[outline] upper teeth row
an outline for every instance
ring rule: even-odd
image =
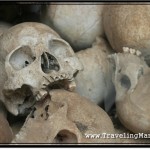
[[[123,52],[126,53],[130,53],[134,55],[141,56],[141,52],[139,50],[131,49],[133,48],[123,47]]]
[[[51,83],[52,82],[60,80],[69,79],[67,80],[72,80],[73,76],[72,78],[72,75],[66,74],[61,74],[59,75],[54,77],[50,76],[51,79]]]

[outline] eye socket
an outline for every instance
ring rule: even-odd
[[[22,46],[24,47],[21,47],[18,49],[13,53],[12,54],[9,59],[9,61],[12,67],[16,70],[20,70],[26,67],[32,63],[35,59],[34,55],[33,55],[31,50],[30,47],[26,46]]]
[[[121,86],[127,89],[130,89],[131,85],[131,83],[129,77],[126,75],[122,75],[121,79],[120,80]]]
[[[49,46],[50,52],[51,53],[56,56],[59,57],[63,58],[70,57],[73,55],[73,49],[72,51],[68,44],[66,43],[65,42],[58,39],[53,39],[53,40],[49,42]]]

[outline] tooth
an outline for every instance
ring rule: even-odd
[[[54,80],[57,81],[59,80],[59,77],[55,77]]]
[[[74,79],[71,74],[68,78],[69,81],[73,81]]]
[[[55,78],[54,78],[51,76],[49,76],[49,80],[51,83],[54,82]]]
[[[66,74],[66,77],[64,78],[68,79],[69,75],[70,74]]]
[[[50,76],[49,80],[51,83],[54,82],[54,79]]]
[[[40,95],[38,93],[36,96],[36,101],[39,101],[40,99]]]
[[[64,75],[62,73],[59,78],[62,80],[64,79]]]
[[[131,54],[135,54],[136,53],[135,49],[130,48],[129,50]]]
[[[36,98],[37,101],[43,100],[47,95],[48,94],[47,91],[43,90],[40,90],[37,95]]]
[[[68,84],[68,90],[70,91],[74,91],[76,87],[76,84],[74,80],[72,81]]]
[[[127,47],[123,47],[123,51],[124,53],[128,53],[129,52],[129,48]]]
[[[137,57],[138,56],[142,55],[141,54],[141,53],[138,49],[136,52]]]
[[[66,76],[66,74],[62,74],[62,77],[65,78]]]

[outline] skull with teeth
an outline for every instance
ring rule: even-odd
[[[124,53],[119,53],[111,55],[110,56],[110,57],[114,63],[115,70],[113,82],[114,82],[116,90],[116,108],[117,114],[120,120],[125,127],[131,131],[135,133],[150,133],[150,122],[149,109],[150,103],[149,99],[150,95],[149,93],[150,87],[150,81],[149,83],[150,75],[150,69],[144,60],[144,57],[140,57],[142,56],[140,51],[131,48],[125,47],[123,49]]]
[[[1,70],[7,75],[7,79],[0,84],[3,89],[0,93],[0,97],[4,102],[8,110],[15,115],[24,114],[26,110],[32,106],[36,100],[40,100],[44,98],[55,83],[61,82],[62,85],[66,85],[66,88],[73,88],[74,84],[74,76],[78,71],[82,69],[82,66],[68,43],[62,39],[61,39],[59,35],[46,25],[40,23],[26,22],[27,23],[22,23],[12,27],[4,34],[0,38],[0,60],[2,64],[5,69]]]

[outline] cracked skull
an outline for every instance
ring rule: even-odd
[[[113,124],[107,113],[95,104],[91,102],[87,99],[73,92],[69,92],[65,90],[57,89],[50,91],[49,95],[42,101],[37,102],[33,110],[27,118],[23,126],[19,132],[15,137],[11,143],[100,143],[115,142],[115,139],[95,138],[88,138],[88,135],[104,133],[114,133],[114,129]]]
[[[114,54],[110,56],[113,60],[115,64],[115,72],[113,81],[115,85],[116,91],[116,108],[117,114],[120,120],[125,127],[131,131],[135,133],[150,133],[150,124],[149,109],[150,103],[149,99],[150,95],[149,92],[150,86],[149,82],[150,76],[150,70],[143,57],[141,57],[141,52],[132,48],[124,47],[123,49],[124,53],[120,53]]]
[[[4,83],[3,95],[3,100],[8,110],[15,115],[20,114],[24,114],[26,109],[32,106],[36,100],[40,100],[46,96],[48,91],[52,88],[57,88],[56,83],[60,82],[57,86],[66,85],[65,89],[66,88],[70,88],[70,89],[74,87],[74,76],[78,71],[82,69],[82,67],[69,44],[65,41],[59,37],[59,35],[46,25],[38,23],[29,22],[27,23],[22,23],[15,26],[9,29],[0,39],[0,45],[1,52],[0,52],[2,64],[3,65],[5,60],[5,70],[7,75],[7,79]]]

